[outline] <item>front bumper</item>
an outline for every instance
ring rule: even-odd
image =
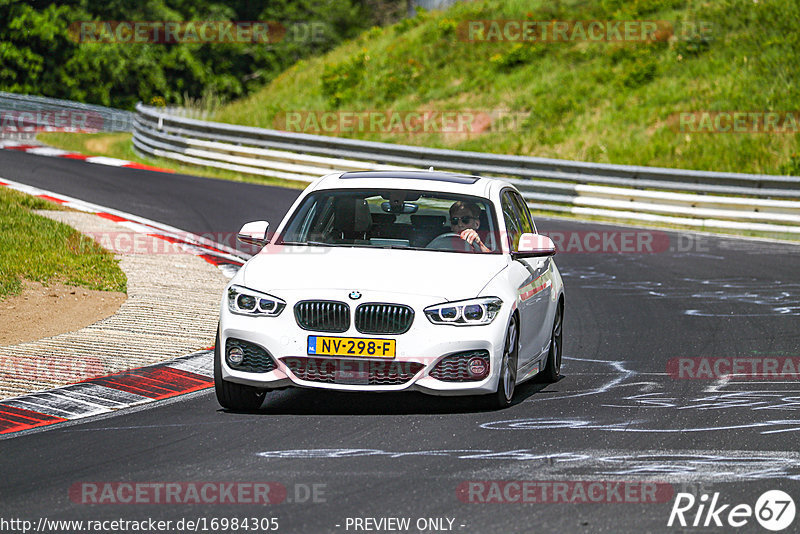
[[[430,323],[423,313],[424,308],[435,303],[426,298],[412,303],[406,299],[401,303],[411,306],[415,312],[414,322],[407,332],[398,335],[384,334],[378,335],[362,334],[352,326],[345,332],[332,334],[305,330],[299,327],[293,313],[294,301],[287,300],[287,308],[277,317],[251,317],[232,314],[224,302],[221,308],[219,351],[222,378],[227,381],[268,389],[292,386],[347,391],[416,391],[436,395],[478,395],[496,392],[509,312],[503,309],[491,324],[475,326],[434,325]],[[396,355],[394,359],[380,358],[317,356],[307,354],[307,339],[311,335],[373,339],[396,339]],[[441,380],[428,375],[444,357],[467,351],[488,351],[490,365],[488,375],[481,380],[455,381]],[[235,369],[228,365],[225,358],[225,349],[229,338],[246,341],[264,349],[275,363],[275,368],[267,372],[251,372]],[[370,375],[376,373],[380,376],[373,380]],[[309,364],[314,372],[308,372]]]

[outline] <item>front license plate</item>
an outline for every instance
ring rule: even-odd
[[[308,355],[346,356],[388,358],[394,358],[396,351],[396,340],[386,339],[346,338],[338,337],[316,336],[308,336]]]

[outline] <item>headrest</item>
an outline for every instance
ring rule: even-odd
[[[350,232],[366,232],[370,227],[372,220],[368,205],[365,199],[351,198],[340,198],[335,201],[334,226],[337,230],[347,233]]]

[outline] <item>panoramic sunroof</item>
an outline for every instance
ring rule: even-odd
[[[408,179],[436,181],[464,184],[473,184],[479,180],[479,177],[474,176],[445,173],[441,172],[421,171],[360,171],[356,172],[347,172],[340,176],[340,179]]]

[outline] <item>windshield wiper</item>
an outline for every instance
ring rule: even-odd
[[[280,243],[283,245],[306,246],[340,246],[339,244],[329,243],[314,241],[300,242],[284,241]]]

